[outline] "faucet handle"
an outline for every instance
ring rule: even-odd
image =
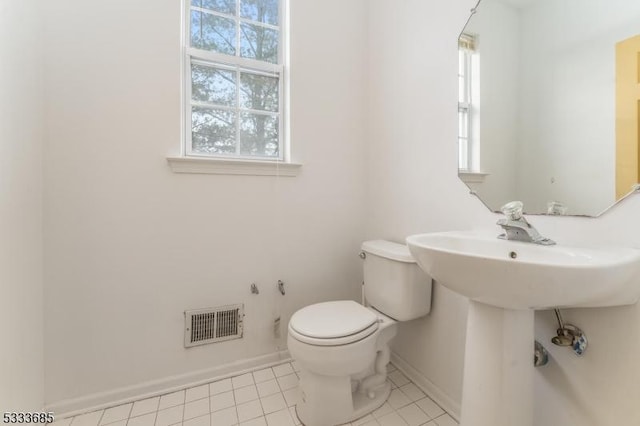
[[[520,201],[514,201],[507,203],[501,207],[502,213],[510,220],[516,221],[522,219],[523,209],[523,203]]]

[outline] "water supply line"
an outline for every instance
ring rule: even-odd
[[[556,318],[558,322],[558,328],[556,331],[556,335],[550,341],[555,345],[563,347],[571,347],[574,353],[579,356],[582,356],[586,350],[588,343],[586,336],[582,330],[576,326],[571,324],[565,323],[562,317],[560,310],[556,308],[554,310]]]

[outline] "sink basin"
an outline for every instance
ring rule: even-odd
[[[422,269],[442,285],[475,301],[502,308],[513,309],[546,309],[558,307],[601,307],[634,304],[640,297],[640,249],[612,247],[596,248],[583,248],[558,245],[544,246],[523,242],[502,240],[491,234],[469,231],[420,234],[407,237],[407,243],[412,254]]]

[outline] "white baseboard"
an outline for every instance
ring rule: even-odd
[[[410,379],[415,384],[440,406],[452,416],[455,420],[459,422],[460,416],[460,402],[453,399],[422,374],[394,352],[392,352],[391,359],[392,363]]]
[[[261,367],[265,368],[285,362],[291,359],[287,350],[238,361],[211,368],[174,376],[130,386],[53,403],[46,405],[45,411],[55,412],[56,418],[63,418],[123,404],[172,392],[241,374]]]

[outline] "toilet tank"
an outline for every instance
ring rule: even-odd
[[[382,240],[365,241],[360,248],[365,254],[363,263],[364,281],[364,292],[367,303],[379,311],[398,321],[408,321],[430,313],[431,303],[432,281],[430,277],[421,270],[405,245]]]

